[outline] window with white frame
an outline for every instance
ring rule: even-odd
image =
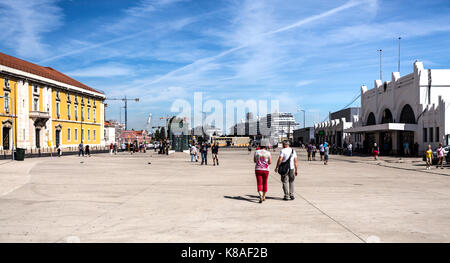
[[[33,111],[39,111],[39,98],[34,98],[33,101]]]
[[[81,106],[81,120],[84,121],[84,106]]]
[[[90,134],[90,132],[89,128],[87,132],[88,140],[89,142],[91,139]]]
[[[96,121],[96,108],[93,108],[93,117],[95,123]]]
[[[74,106],[74,110],[75,120],[79,119],[78,118],[78,106],[76,103]]]
[[[93,140],[96,141],[96,130],[93,130]]]
[[[70,141],[71,139],[71,130],[69,127],[67,130],[67,140]]]
[[[7,92],[5,92],[4,97],[4,108],[6,112],[9,112],[10,106],[10,100],[9,93]]]
[[[67,104],[67,114],[69,120],[71,118],[70,105],[71,104]]]
[[[87,111],[87,119],[90,120],[90,109],[88,106]]]
[[[4,80],[4,90],[10,90],[10,84],[9,79],[5,77]]]
[[[81,140],[84,141],[84,129],[81,129]]]
[[[60,116],[60,103],[58,100],[56,103],[56,110],[57,118],[61,117]]]
[[[74,134],[75,141],[78,141],[78,129],[76,128],[75,127]]]
[[[38,85],[34,84],[33,87],[33,93],[38,94],[39,92]]]

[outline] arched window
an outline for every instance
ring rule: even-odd
[[[376,125],[376,122],[375,115],[371,112],[368,117],[367,122],[366,126],[367,124],[367,126],[372,125]]]
[[[411,108],[412,107],[408,104],[404,106],[401,112],[400,119],[400,123],[416,124],[416,121],[413,109]]]
[[[382,124],[387,123],[393,123],[393,119],[391,111],[389,109],[385,109],[383,113],[383,114],[381,122]]]

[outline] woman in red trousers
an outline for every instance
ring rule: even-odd
[[[255,169],[255,173],[257,181],[257,186],[260,199],[259,203],[262,203],[266,198],[267,188],[267,184],[269,173],[269,166],[272,162],[271,156],[270,152],[266,150],[266,145],[262,142],[259,150],[256,151],[254,155]]]

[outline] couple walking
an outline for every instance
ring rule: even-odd
[[[284,192],[284,196],[283,200],[295,200],[294,191],[294,182],[295,178],[298,174],[298,166],[297,155],[294,149],[290,148],[289,141],[283,141],[283,148],[280,153],[276,166],[275,171],[281,175],[282,187]],[[271,154],[267,149],[267,143],[262,140],[259,151],[258,149],[254,155],[255,169],[255,173],[257,181],[257,187],[260,198],[259,203],[261,203],[266,200],[267,186],[269,171],[269,166],[272,162]]]

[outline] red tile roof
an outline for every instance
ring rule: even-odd
[[[103,94],[103,92],[98,91],[60,72],[50,67],[45,67],[25,61],[15,57],[10,56],[0,52],[0,65],[6,66],[12,68],[36,75],[56,81],[60,82],[77,87],[82,89]]]

